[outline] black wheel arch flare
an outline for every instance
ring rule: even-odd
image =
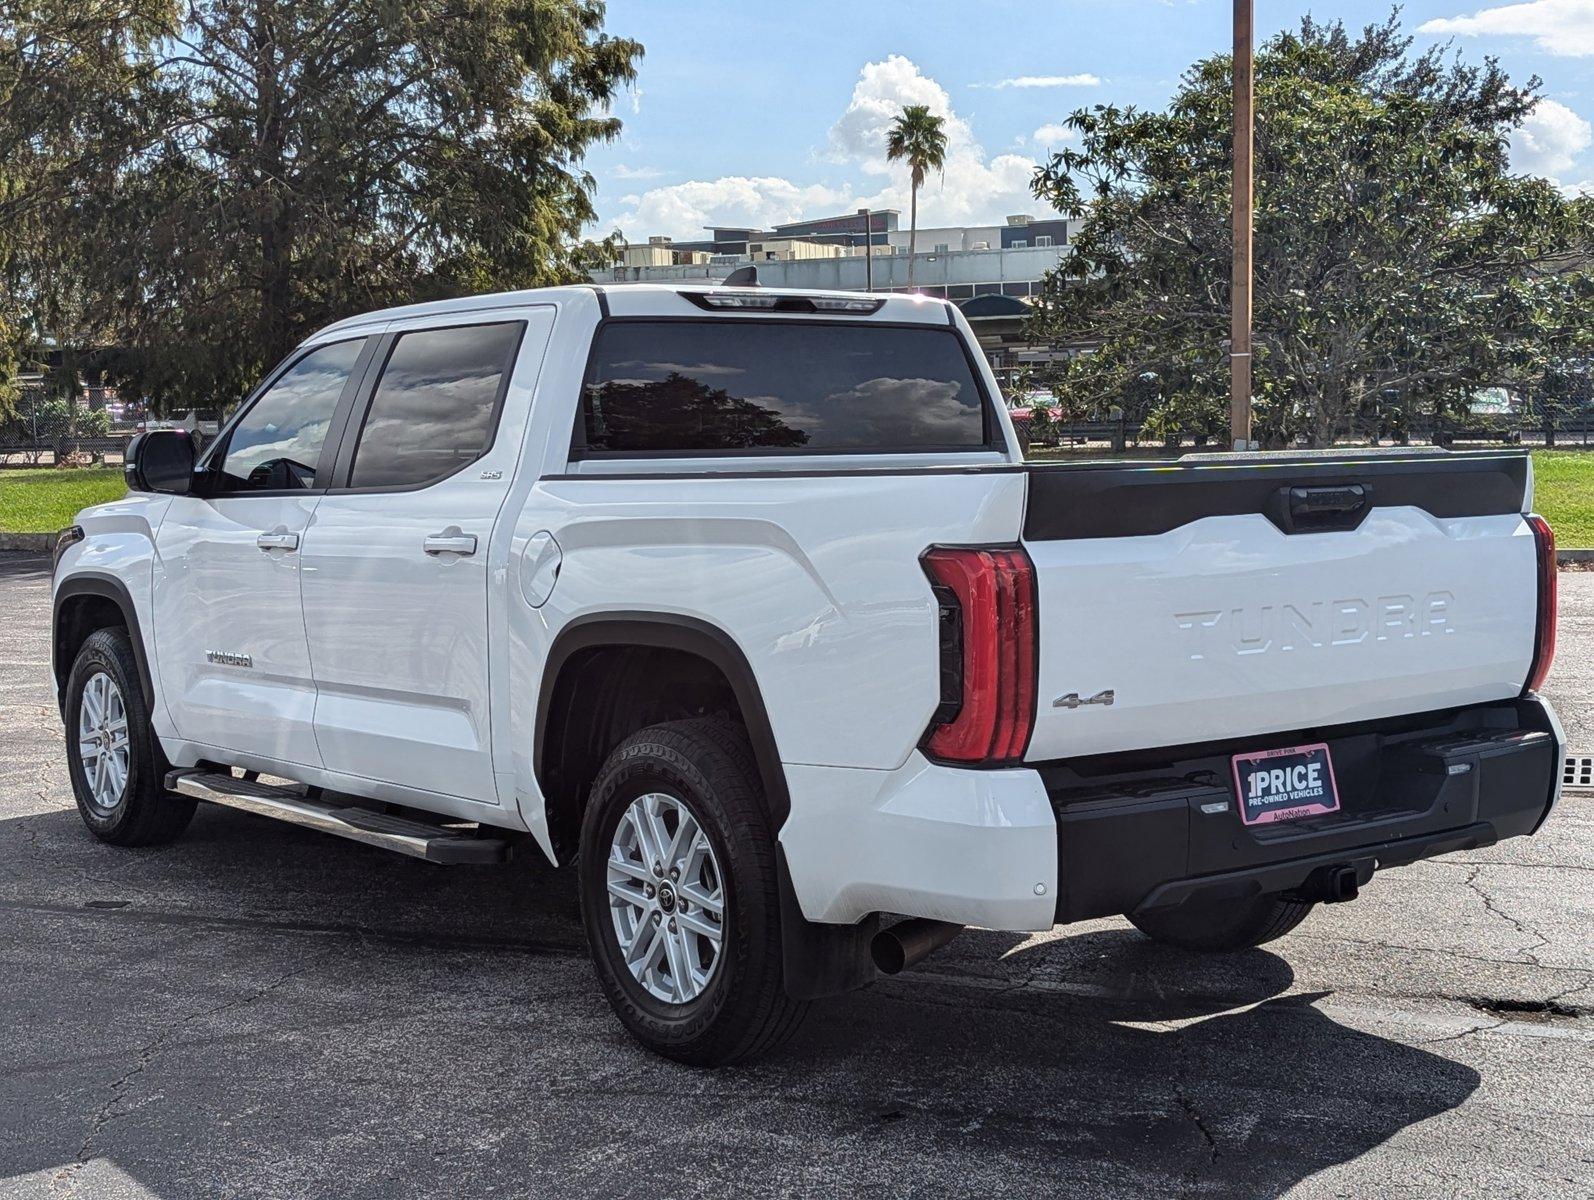
[[[765,789],[771,820],[771,834],[777,833],[790,811],[789,793],[775,738],[754,673],[744,653],[728,632],[703,620],[678,614],[640,611],[611,611],[575,618],[558,633],[545,662],[539,691],[533,759],[540,786],[545,782],[546,737],[553,697],[565,665],[579,652],[602,647],[646,647],[676,650],[696,655],[713,665],[726,678],[738,703]]]
[[[136,608],[127,586],[115,576],[101,572],[81,572],[69,576],[58,585],[53,600],[51,638],[52,669],[58,684],[58,699],[64,713],[64,684],[72,664],[61,659],[62,615],[71,600],[86,596],[110,601],[120,612],[131,642],[144,700],[151,712],[155,706],[155,689]]]

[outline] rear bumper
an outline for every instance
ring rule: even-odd
[[[1058,867],[1055,818],[1038,773],[1032,769],[970,770],[930,763],[915,751],[901,769],[888,771],[785,764],[792,811],[779,834],[796,900],[806,921],[850,925],[873,913],[886,912],[1003,930],[1040,930],[1052,927]]]
[[[1537,696],[1444,714],[1305,735],[1269,736],[1246,744],[1170,752],[1162,762],[1148,760],[1061,764],[1041,769],[1057,822],[1059,881],[1055,917],[1059,923],[1185,904],[1307,889],[1334,867],[1351,867],[1363,883],[1374,871],[1534,832],[1558,799],[1564,740],[1552,709]],[[1339,785],[1341,812],[1293,822],[1247,827],[1238,819],[1228,765],[1230,753],[1317,741],[1328,741]]]
[[[784,764],[793,807],[780,835],[794,898],[807,922],[848,926],[880,911],[1002,930],[1042,930],[1061,923],[1205,899],[1299,889],[1321,869],[1351,865],[1362,882],[1375,870],[1534,831],[1558,797],[1563,738],[1551,708],[1535,696],[1425,716],[1255,738],[1239,743],[986,771],[932,764],[916,754],[895,771]],[[1229,754],[1319,741],[1330,744],[1343,809],[1334,815],[1247,829],[1234,810]]]

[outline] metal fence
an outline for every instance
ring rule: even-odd
[[[1434,445],[1447,447],[1520,446],[1594,451],[1594,409],[1546,421],[1541,418],[1519,418],[1513,415],[1492,416],[1464,422],[1421,420],[1397,426],[1358,420],[1335,444],[1348,445]],[[1105,449],[1119,453],[1133,450],[1175,452],[1186,449],[1227,448],[1227,431],[1185,431],[1163,434],[1147,432],[1140,423],[1124,418],[1094,421],[1053,421],[1048,429],[1032,431],[1027,408],[1014,411],[1015,425],[1028,436],[1032,447],[1082,451]]]
[[[122,461],[133,435],[113,435],[105,437],[65,437],[48,440],[0,443],[0,463],[15,465],[60,465],[80,455],[95,459]]]
[[[120,433],[102,437],[68,436],[49,440],[0,442],[0,466],[47,466],[64,464],[81,456],[92,460],[119,463],[125,461],[127,447],[136,433]],[[197,431],[194,436],[199,449],[203,449],[214,436]]]

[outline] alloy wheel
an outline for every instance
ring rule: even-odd
[[[84,685],[80,706],[78,741],[79,758],[93,807],[103,815],[115,810],[123,801],[130,772],[131,758],[127,712],[119,687],[108,673],[100,671],[91,675]]]
[[[667,1003],[684,1004],[700,996],[715,976],[722,953],[725,919],[723,875],[707,834],[684,801],[668,794],[653,792],[638,797],[625,809],[613,834],[607,862],[607,886],[612,920],[623,960],[635,980],[652,996]]]

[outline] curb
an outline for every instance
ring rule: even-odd
[[[1594,563],[1594,549],[1561,549],[1556,552],[1558,566],[1565,566],[1569,564],[1575,564]]]
[[[54,533],[0,533],[0,551],[18,551],[48,555],[53,552],[58,535]]]

